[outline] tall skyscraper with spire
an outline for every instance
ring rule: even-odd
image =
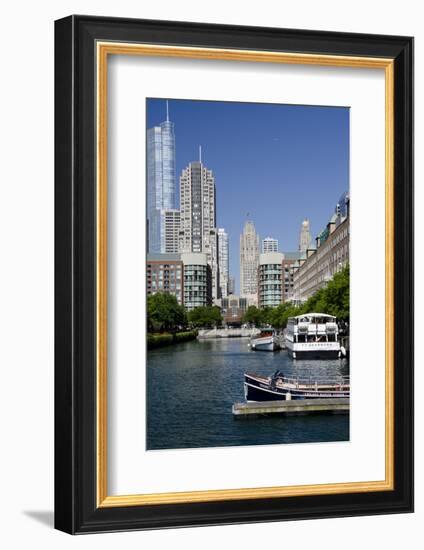
[[[201,156],[201,147],[199,147],[199,160],[190,163],[182,172],[180,179],[180,220],[179,243],[179,252],[198,252],[205,253],[212,272],[212,297],[215,301],[220,297],[218,253],[218,234],[216,226],[216,212],[215,183],[213,172],[202,163]]]
[[[168,252],[166,243],[167,239],[165,233],[167,211],[176,211],[176,199],[175,156],[175,142],[174,125],[169,119],[169,104],[166,100],[166,120],[159,125],[147,130],[147,211],[149,232],[148,239],[150,252],[157,253],[163,253]],[[176,248],[176,243],[172,246]]]
[[[312,241],[312,239],[310,231],[310,223],[308,219],[305,219],[302,223],[300,232],[299,245],[299,251],[303,253],[304,252],[306,252]]]
[[[240,295],[249,298],[251,303],[257,303],[258,283],[259,251],[259,236],[252,221],[248,220],[244,224],[243,232],[240,237]]]

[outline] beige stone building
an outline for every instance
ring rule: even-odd
[[[298,261],[293,264],[292,268],[293,278],[293,288],[291,300],[295,302],[304,302],[316,292],[323,287],[333,278],[334,274],[340,271],[349,261],[349,219],[348,196],[346,196],[347,207],[342,212],[338,211],[334,214],[323,231],[318,236],[315,240],[317,244],[308,246],[306,251]]]
[[[259,256],[259,236],[252,221],[246,220],[240,239],[240,295],[249,299],[249,305],[257,304],[258,278]]]
[[[180,179],[180,225],[178,251],[182,253],[205,253],[212,273],[212,300],[217,300],[220,294],[219,283],[218,244],[218,237],[216,225],[216,199],[215,180],[212,172],[200,160],[191,163],[183,170]]]

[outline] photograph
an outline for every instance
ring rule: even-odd
[[[414,510],[414,436],[413,145],[414,39],[395,26],[388,28],[377,11],[365,24],[362,12],[345,27],[328,25],[330,9],[318,24],[285,18],[252,19],[254,27],[228,7],[219,22],[184,20],[179,4],[177,21],[168,9],[165,18],[66,15],[55,21],[55,124],[54,459],[54,527],[73,534],[167,529],[171,528],[251,524],[310,520],[341,521],[336,540],[346,535],[346,521],[363,521],[358,516],[410,513]],[[19,258],[33,233],[23,232],[25,246],[16,248]],[[315,539],[328,545],[327,527]],[[300,537],[293,531],[287,540],[296,546]],[[32,200],[22,204],[38,213]]]
[[[349,337],[350,331],[349,264],[350,220],[349,163],[350,139],[350,107],[237,102],[148,97],[146,101],[146,182],[146,229],[146,347],[146,450],[155,450],[349,441],[350,389]]]

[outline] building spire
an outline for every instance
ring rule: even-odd
[[[199,161],[201,164],[202,160],[202,148],[200,144],[199,146]]]
[[[166,100],[166,121],[169,122],[169,102],[170,101]]]
[[[299,251],[302,252],[306,252],[312,241],[312,239],[310,231],[310,223],[308,218],[305,218],[303,222],[302,222],[299,241]]]

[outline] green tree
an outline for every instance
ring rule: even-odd
[[[262,323],[262,312],[255,306],[249,306],[242,319],[242,322],[254,325],[256,327],[260,326]]]
[[[288,318],[296,316],[301,314],[314,312],[319,313],[324,313],[336,316],[340,320],[349,321],[349,302],[350,298],[349,285],[349,281],[350,275],[349,264],[340,271],[336,273],[331,281],[323,288],[319,290],[313,295],[301,306],[296,306],[290,302],[283,303],[274,308],[267,308],[260,310],[254,306],[250,306],[243,318],[243,322],[250,323],[259,326],[265,324],[270,324],[275,328],[280,329],[284,329],[287,325]]]
[[[222,318],[220,308],[216,306],[201,306],[196,308],[195,308],[188,313],[188,321],[193,327],[200,328],[200,327],[209,328],[220,326],[222,323]]]
[[[349,264],[343,270],[335,274],[332,280],[330,281],[325,289],[325,297],[327,309],[329,314],[334,315],[339,319],[345,321],[349,319],[350,289],[350,273]]]
[[[350,269],[348,264],[339,272],[335,274],[332,280],[330,280],[326,287],[321,289],[308,299],[300,309],[298,314],[311,312],[324,313],[336,316],[340,320],[345,321],[349,319],[350,289]]]
[[[273,317],[273,312],[275,308],[270,307],[266,307],[260,310],[261,316],[261,324],[264,325],[272,325]]]
[[[286,302],[281,304],[273,309],[270,318],[271,319],[270,323],[274,328],[279,329],[284,329],[287,325],[288,318],[299,314],[299,308],[290,303],[291,302]]]
[[[168,331],[173,332],[187,325],[187,315],[184,307],[178,304],[176,297],[168,293],[160,292],[148,297],[147,304],[147,320],[149,332],[161,332]]]

